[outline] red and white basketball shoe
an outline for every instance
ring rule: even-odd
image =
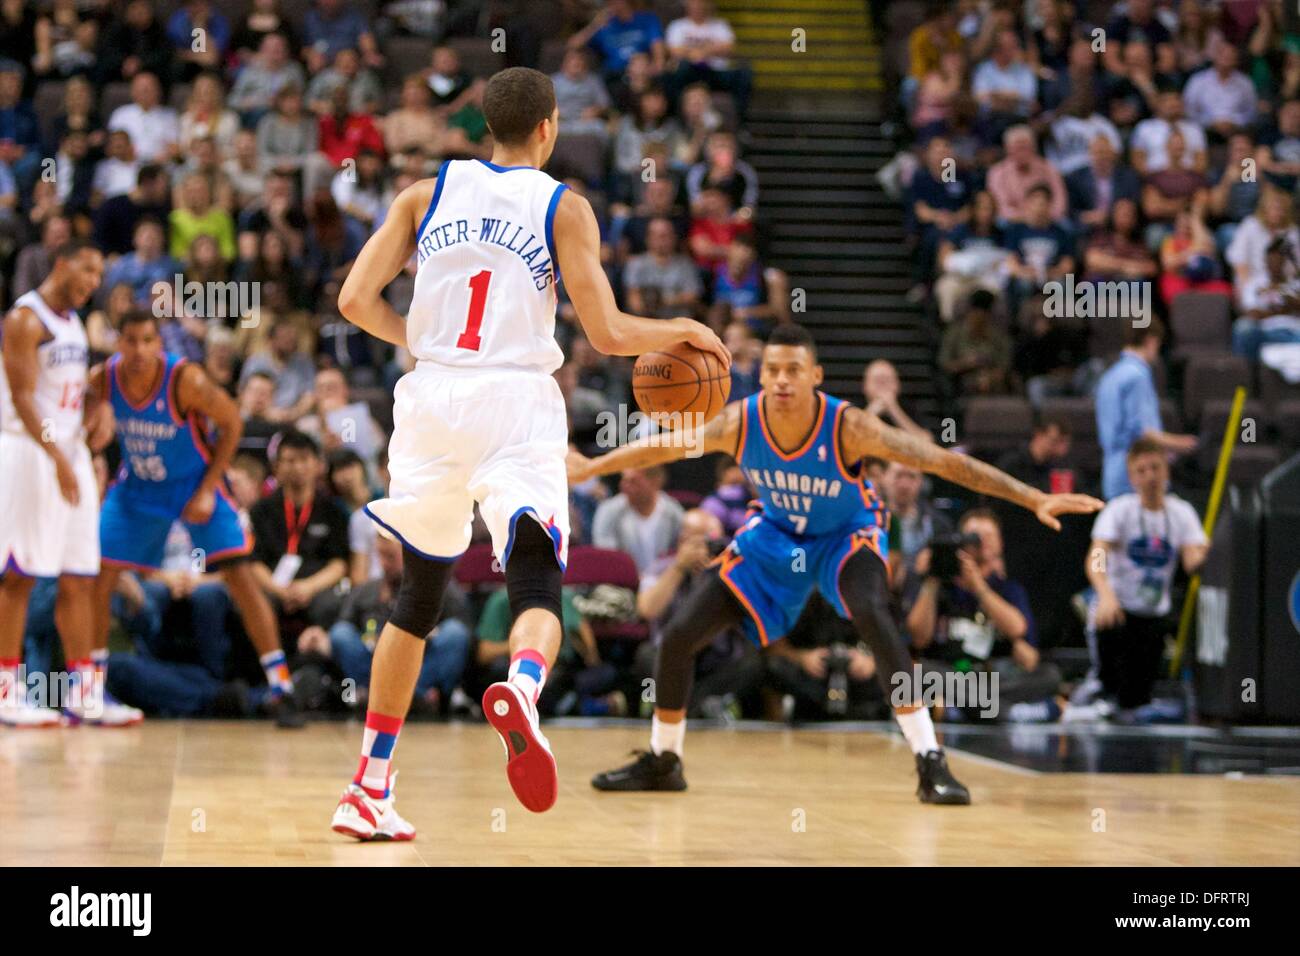
[[[120,702],[104,688],[102,679],[98,679],[90,686],[84,688],[75,684],[62,710],[63,715],[71,725],[84,724],[88,726],[114,728],[134,726],[144,721],[144,713],[139,709]]]
[[[0,693],[0,725],[17,728],[56,727],[63,723],[59,712],[49,708],[39,707],[27,701],[26,686],[16,683],[4,689],[4,693]]]
[[[492,683],[482,698],[482,708],[487,719],[500,736],[507,753],[507,777],[516,796],[524,807],[540,814],[553,806],[558,796],[558,776],[556,763],[547,740],[540,730],[537,708],[518,686],[509,682]]]
[[[397,774],[393,773],[390,779],[388,798],[374,799],[361,787],[353,783],[348,786],[341,797],[332,820],[332,830],[364,842],[377,841],[411,841],[417,836],[415,827],[398,815],[393,806],[395,781]]]

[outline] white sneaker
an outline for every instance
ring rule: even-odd
[[[1104,722],[1113,714],[1115,709],[1113,705],[1103,698],[1097,697],[1092,703],[1080,705],[1076,704],[1067,704],[1061,718],[1061,723],[1083,723]]]
[[[0,700],[0,725],[18,728],[51,727],[60,725],[62,721],[59,713],[53,709],[35,706],[27,701],[26,687],[16,683]]]
[[[90,726],[109,727],[124,727],[134,725],[144,721],[143,711],[117,701],[106,689],[102,678],[98,678],[90,688],[84,690],[79,683],[71,688],[71,699],[63,708],[63,712],[73,724],[84,723]]]
[[[340,799],[332,820],[332,830],[364,842],[375,841],[410,841],[416,837],[416,828],[397,814],[394,808],[395,771],[390,778],[388,798],[374,799],[361,787],[353,783],[348,785]]]

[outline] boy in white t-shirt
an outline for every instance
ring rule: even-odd
[[[1116,698],[1120,710],[1130,710],[1149,702],[1162,660],[1165,635],[1170,632],[1171,586],[1178,562],[1189,575],[1200,567],[1208,550],[1208,541],[1193,506],[1166,491],[1170,473],[1165,451],[1154,441],[1143,436],[1133,443],[1127,454],[1128,475],[1135,491],[1112,498],[1096,518],[1085,572],[1098,595],[1091,613],[1096,635],[1094,660],[1105,693]]]

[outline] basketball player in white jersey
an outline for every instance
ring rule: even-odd
[[[599,229],[589,203],[539,170],[550,157],[558,132],[556,102],[550,78],[529,68],[509,68],[490,78],[482,106],[495,143],[492,160],[444,161],[436,179],[413,184],[396,198],[382,226],[363,248],[339,295],[343,316],[373,335],[410,350],[418,365],[396,385],[389,496],[366,507],[369,515],[404,544],[403,579],[394,608],[376,646],[360,766],[335,811],[333,828],[359,839],[412,839],[415,830],[393,811],[389,765],[452,565],[469,544],[473,504],[477,502],[504,571],[513,617],[509,679],[486,690],[483,710],[506,746],[508,779],[522,805],[538,813],[551,807],[557,796],[556,764],[538,724],[536,701],[561,642],[561,579],[567,555],[569,526],[565,458],[568,442],[565,404],[552,375],[564,359],[554,337],[556,283],[561,276],[591,344],[603,353],[630,356],[688,341],[730,365],[727,350],[708,328],[685,318],[656,321],[619,312],[599,259]],[[415,253],[417,264],[414,294],[406,321],[383,300],[382,291]]]
[[[58,712],[28,704],[20,667],[27,608],[35,577],[58,577],[55,617],[71,679],[63,710],[71,720],[117,725],[139,721],[141,713],[112,701],[103,690],[103,660],[92,660],[92,595],[100,559],[98,540],[99,493],[87,440],[100,449],[112,438],[112,417],[104,409],[85,421],[88,350],[86,332],[75,310],[85,305],[100,283],[103,270],[102,254],[84,243],[72,242],[57,250],[51,275],[36,289],[18,298],[4,320],[0,377],[0,574],[0,723],[21,727],[58,725]]]

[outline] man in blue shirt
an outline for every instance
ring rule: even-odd
[[[915,282],[931,281],[940,236],[969,222],[971,204],[974,193],[969,177],[956,169],[950,142],[942,136],[934,136],[925,147],[925,164],[915,172],[907,190],[912,202],[912,226],[918,238],[918,250],[913,262],[913,278]]]
[[[165,229],[158,219],[146,216],[137,222],[133,238],[133,251],[120,257],[107,272],[102,288],[104,295],[119,284],[126,284],[131,287],[134,300],[139,307],[149,308],[154,284],[159,281],[173,282],[176,276],[184,271],[183,264],[166,254]]]
[[[623,75],[632,56],[637,53],[648,53],[651,60],[651,72],[656,75],[663,71],[666,58],[663,28],[657,15],[648,11],[636,11],[628,0],[607,0],[606,6],[586,27],[569,39],[570,48],[587,46],[600,57],[602,71],[608,81]]]
[[[366,17],[356,9],[337,0],[317,0],[307,12],[303,24],[303,57],[310,74],[315,75],[330,64],[341,49],[354,49],[359,50],[364,66],[380,69],[385,63]]]
[[[20,194],[29,194],[40,169],[41,154],[37,119],[30,103],[21,98],[25,72],[23,66],[10,59],[0,59],[0,163],[6,164],[16,181]]]
[[[1103,375],[1096,390],[1095,403],[1099,442],[1103,453],[1102,491],[1107,500],[1133,490],[1129,481],[1126,456],[1129,449],[1139,437],[1149,436],[1169,453],[1186,453],[1194,450],[1198,443],[1196,436],[1172,434],[1163,431],[1158,398],[1151,369],[1158,359],[1165,332],[1162,321],[1152,316],[1148,325],[1141,328],[1129,327],[1121,355]]]
[[[191,0],[177,8],[168,20],[166,32],[176,59],[175,70],[178,80],[191,81],[203,70],[220,68],[231,41],[231,27],[228,19],[207,0]],[[204,42],[196,43],[200,39]]]

